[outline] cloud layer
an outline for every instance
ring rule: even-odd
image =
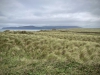
[[[0,27],[10,26],[14,26],[29,25],[35,25],[39,26],[48,25],[74,25],[84,27],[100,27],[100,0],[0,0]]]

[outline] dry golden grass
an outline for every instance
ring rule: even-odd
[[[82,29],[80,32],[80,29],[69,29],[71,30],[66,30],[40,31],[36,32],[16,31],[10,31],[0,32],[0,75],[99,75],[100,73],[100,36],[99,32],[100,33],[99,29],[91,29],[93,30],[85,29],[86,30]]]

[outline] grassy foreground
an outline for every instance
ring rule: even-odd
[[[45,31],[31,32],[21,31],[10,31],[0,32],[0,75],[100,75],[100,29],[71,29],[67,30],[51,30]]]

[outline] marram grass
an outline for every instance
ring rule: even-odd
[[[69,30],[54,30],[33,32],[21,31],[10,31],[0,32],[0,75],[100,75],[100,36],[99,32],[100,33],[99,29],[81,29],[71,29]]]

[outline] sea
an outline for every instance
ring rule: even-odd
[[[32,29],[34,30],[28,29],[0,29],[0,32],[2,32],[6,30],[15,31],[40,31],[40,29]]]

